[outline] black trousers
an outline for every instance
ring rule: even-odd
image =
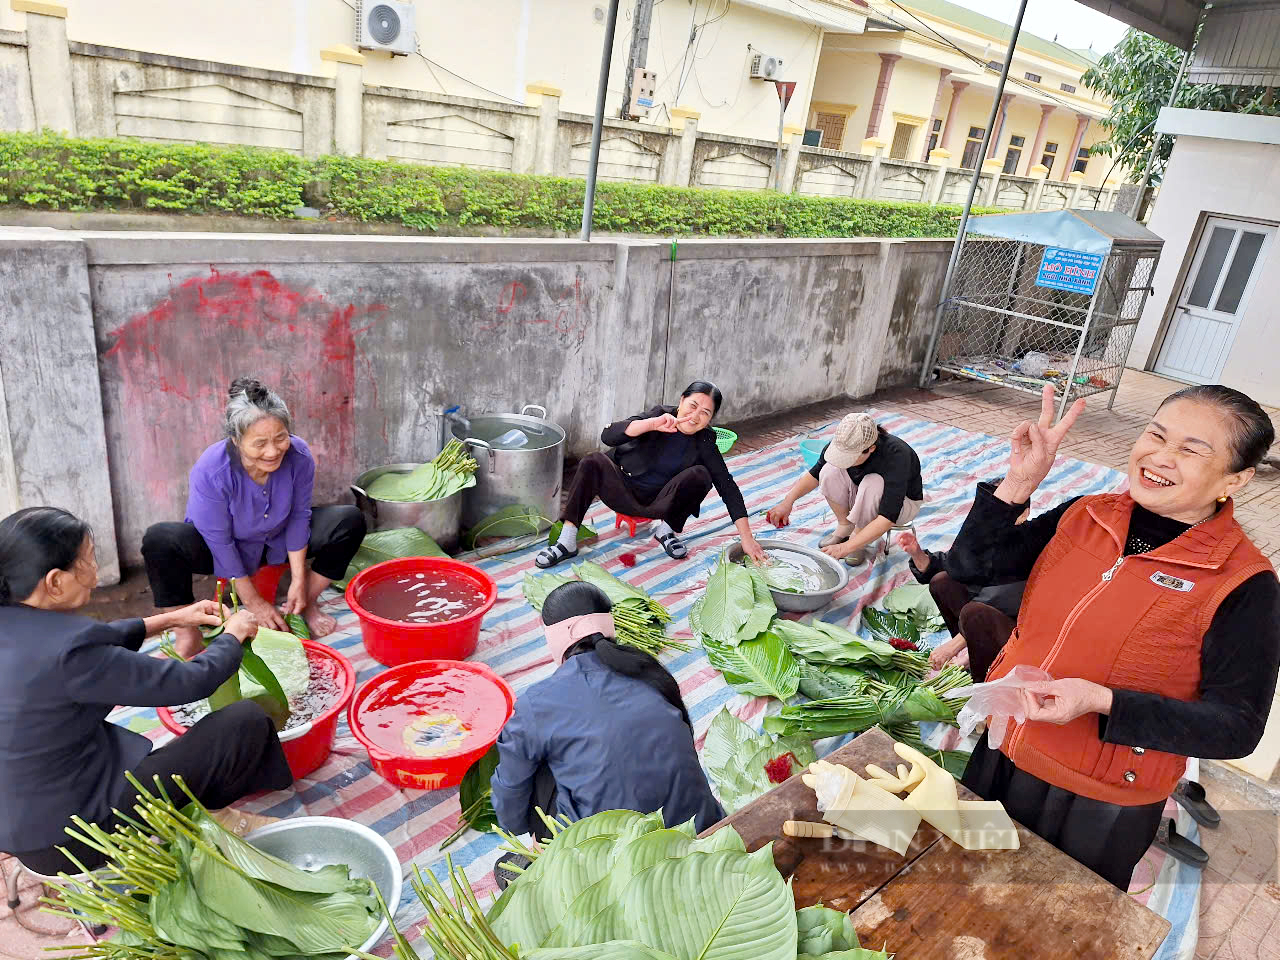
[[[285,789],[294,782],[271,718],[256,703],[240,700],[200,720],[183,735],[148,755],[133,769],[134,777],[154,794],[154,777],[159,776],[165,791],[178,807],[184,806],[187,797],[171,778],[178,775],[206,808],[218,810],[256,791]],[[42,850],[14,853],[29,869],[44,875],[80,872],[55,846]],[[106,862],[102,854],[67,836],[64,846],[91,871]],[[113,807],[132,817],[137,791],[122,776]],[[118,822],[113,817],[110,822],[97,824],[110,833]]]
[[[536,770],[528,819],[532,826],[531,835],[535,841],[544,844],[552,839],[550,831],[536,812],[540,809],[549,817],[554,819],[557,815],[556,800],[558,792],[558,787],[548,766],[544,763]],[[505,890],[517,874],[503,870],[505,864],[510,863],[521,868],[529,867],[529,859],[519,854],[507,853],[495,863],[494,872],[495,880],[500,890]]]
[[[687,468],[674,477],[651,499],[645,498],[633,489],[617,464],[604,453],[593,453],[582,459],[577,468],[562,517],[564,521],[580,526],[587,511],[597,497],[613,510],[626,515],[665,521],[677,532],[682,532],[689,517],[698,515],[700,506],[713,487],[710,471],[700,465]]]
[[[1155,839],[1163,815],[1164,801],[1137,806],[1123,806],[1094,800],[1051,785],[1017,768],[1011,760],[997,749],[990,747],[987,736],[983,735],[976,746],[962,779],[965,786],[984,799],[1000,801],[1012,818],[1122,890],[1127,890],[1135,868]]]
[[[187,605],[194,602],[192,575],[214,573],[213,559],[207,544],[193,524],[182,522],[162,522],[150,526],[144,536],[141,548],[148,577],[156,606],[161,608]],[[358,508],[346,505],[313,507],[307,556],[314,572],[331,580],[341,580],[366,534],[366,521]]]
[[[930,580],[929,589],[952,636],[964,635],[969,655],[970,672],[975,682],[983,682],[993,662],[1008,641],[1016,623],[1002,612],[987,604],[971,600],[972,592],[967,586],[955,580],[947,573],[939,573]]]

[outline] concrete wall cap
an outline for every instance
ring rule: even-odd
[[[936,164],[944,164],[952,158],[951,152],[943,148],[937,148],[929,152],[929,162]]]
[[[1049,168],[1042,164],[1038,163],[1030,167],[1029,174],[1032,177],[1042,179],[1046,178],[1049,173]]]
[[[803,135],[806,128],[792,125],[788,125],[783,128],[784,135]]]
[[[701,115],[699,111],[692,110],[688,108],[678,106],[670,110],[670,115],[673,119],[678,118],[699,120]]]
[[[65,19],[69,16],[65,5],[44,0],[10,0],[12,10],[16,12],[23,12]]]
[[[998,171],[1003,169],[1004,162],[998,158],[992,157],[984,161],[983,165],[983,169],[989,171]]]
[[[320,52],[321,60],[363,66],[366,60],[365,56],[348,45],[337,44],[323,48]]]
[[[1083,172],[1075,171],[1068,176],[1068,181],[1074,184],[1079,184],[1085,182],[1085,175]]]
[[[563,91],[559,88],[547,84],[539,83],[526,84],[526,93],[554,97],[563,97]]]

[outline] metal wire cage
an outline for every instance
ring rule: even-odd
[[[987,381],[1038,394],[1048,382],[1059,395],[1059,417],[1074,398],[1109,392],[1108,409],[1113,404],[1160,253],[1163,240],[1123,214],[1088,211],[1056,211],[1051,213],[1002,215],[974,219],[962,242],[951,285],[940,307],[933,348],[925,366],[969,378]]]

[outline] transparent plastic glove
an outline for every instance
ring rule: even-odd
[[[900,775],[898,781],[917,781],[904,802],[916,810],[922,818],[959,845],[970,850],[1016,849],[1020,846],[1016,828],[998,801],[960,801],[955,779],[945,770],[928,757],[906,744],[894,743],[894,751],[912,764],[912,771],[905,779]]]
[[[818,761],[810,765],[809,771],[802,780],[816,792],[818,808],[824,820],[861,839],[887,847],[900,855],[904,855],[919,826],[920,814],[891,793],[872,787],[849,768],[824,761]]]
[[[987,723],[989,744],[996,749],[1004,742],[1009,720],[1021,725],[1026,719],[1020,692],[1029,683],[1054,680],[1053,676],[1041,668],[1028,665],[1017,665],[1004,677],[998,680],[955,689],[944,695],[948,699],[970,698],[959,713],[957,720],[962,736],[969,736],[980,724]]]

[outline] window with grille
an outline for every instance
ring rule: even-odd
[[[1074,85],[1065,82],[1060,84],[1060,89],[1065,92],[1073,94],[1077,92],[1077,87]]]
[[[842,150],[842,143],[847,121],[846,115],[838,113],[818,111],[815,116],[814,128],[822,131],[822,147],[835,150]]]
[[[979,165],[981,160],[981,141],[986,129],[977,127],[970,127],[962,157],[961,168],[973,169]]]
[[[915,131],[915,125],[899,121],[896,126],[889,156],[893,159],[907,159],[909,153],[911,141]]]
[[[1029,72],[1024,73],[1024,78],[1029,81],[1036,83],[1039,83],[1043,80],[1041,75]]]
[[[1076,159],[1073,166],[1073,172],[1085,173],[1090,154],[1089,148],[1081,147],[1078,151]]]
[[[1049,142],[1044,145],[1044,152],[1040,160],[1041,164],[1048,169],[1051,174],[1055,162],[1058,149],[1058,144],[1054,142]]]
[[[1021,158],[1022,150],[1025,145],[1025,137],[1019,136],[1011,136],[1004,163],[1002,170],[1002,174],[1016,174],[1017,168]]]
[[[938,146],[941,131],[943,124],[943,120],[939,118],[932,121],[931,129],[931,133],[929,138],[927,155],[932,153]]]

